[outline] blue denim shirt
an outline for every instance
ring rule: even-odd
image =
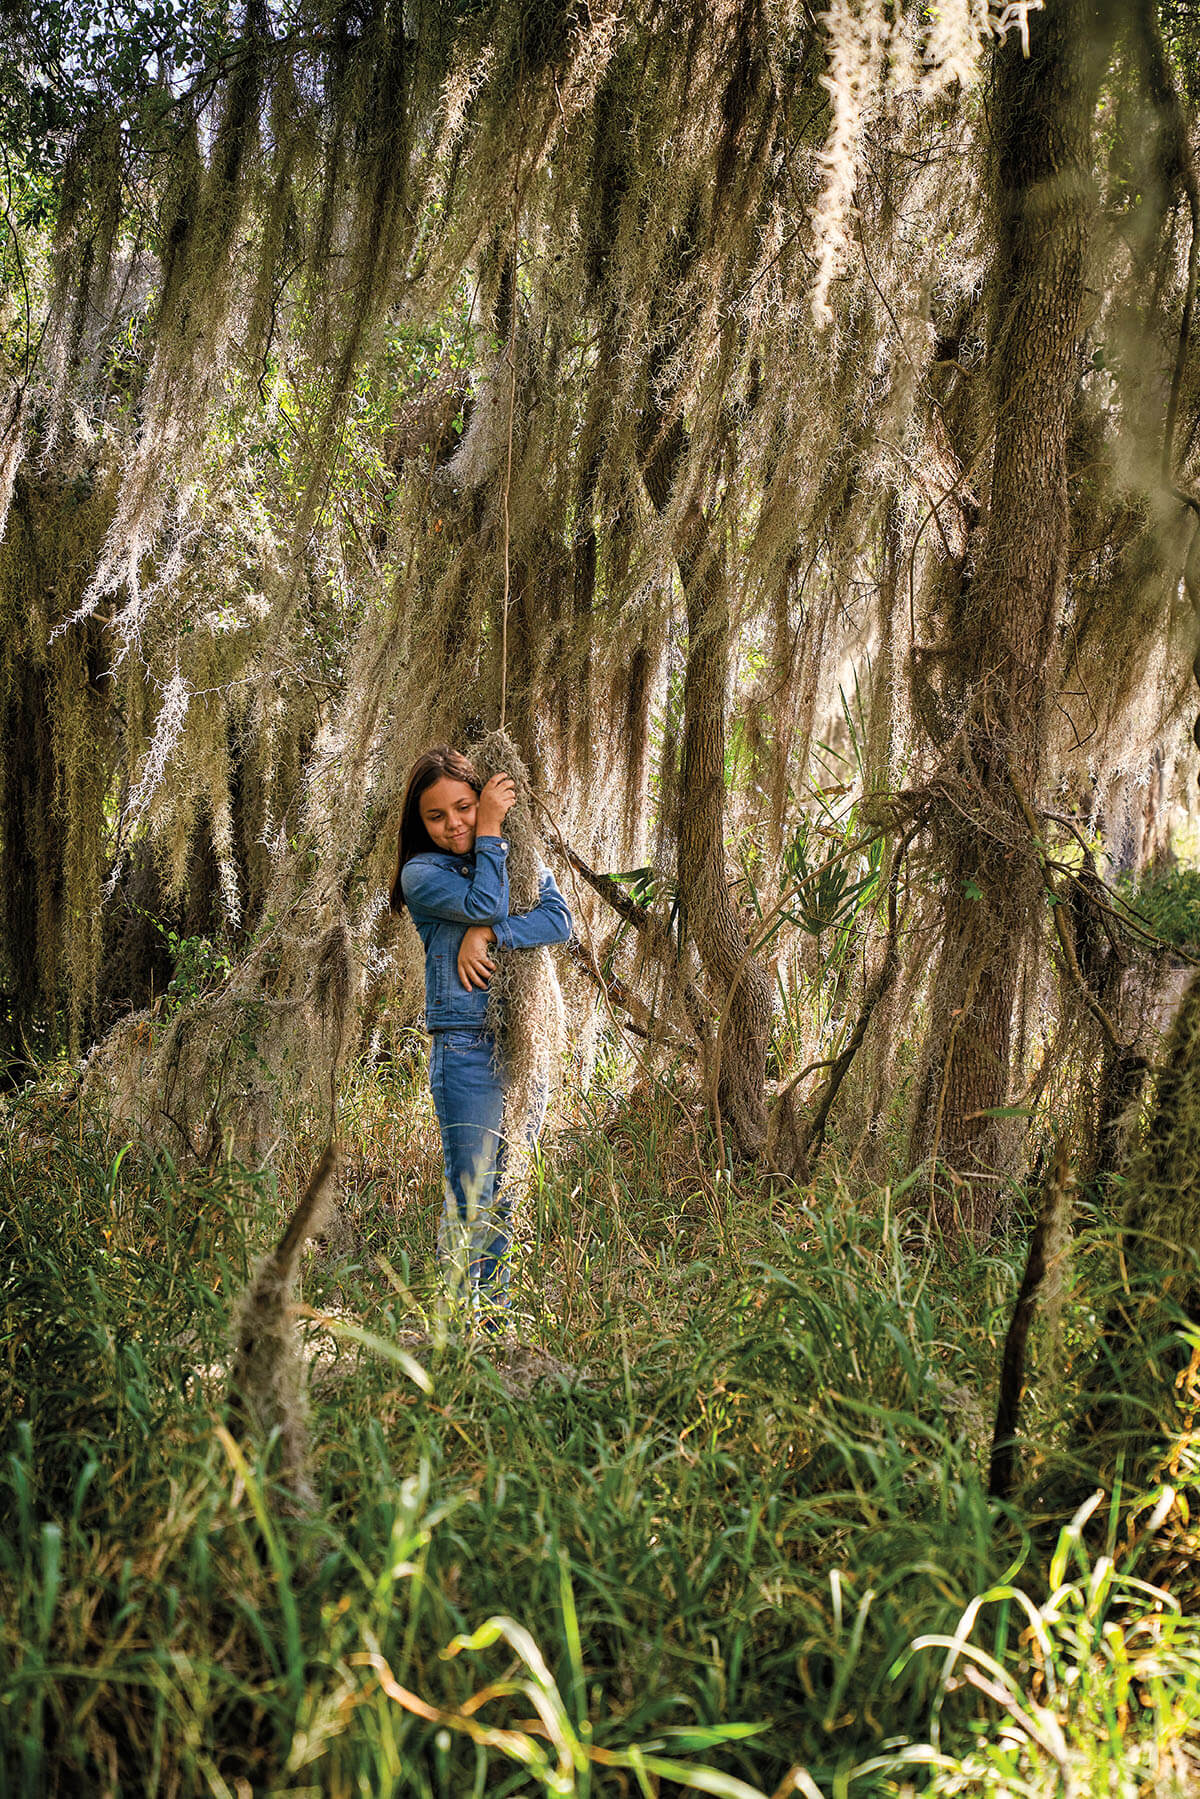
[[[429,851],[413,857],[403,866],[402,883],[404,898],[424,946],[426,981],[426,1028],[430,1031],[485,1028],[488,990],[464,988],[457,971],[457,956],[466,927],[475,923],[492,926],[500,950],[521,949],[567,941],[573,929],[571,914],[549,870],[543,870],[538,901],[532,910],[510,917],[507,869],[508,840],[492,836],[478,836],[473,851],[461,856]]]

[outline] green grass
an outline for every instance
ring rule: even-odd
[[[1184,1512],[1105,1503],[1085,1521],[996,1511],[983,1491],[996,1369],[1017,1275],[1006,1256],[910,1259],[894,1196],[828,1184],[805,1194],[703,1170],[681,1096],[588,1101],[542,1169],[530,1204],[521,1354],[457,1338],[438,1317],[430,1257],[439,1172],[421,1131],[423,1096],[364,1077],[347,1102],[351,1221],[305,1269],[314,1507],[291,1506],[273,1479],[270,1447],[236,1443],[223,1428],[222,1380],[230,1304],[285,1213],[270,1179],[227,1171],[200,1177],[142,1163],[43,1095],[8,1108],[0,1204],[2,1457],[0,1476],[0,1770],[5,1794],[296,1794],[768,1794],[1030,1793],[1184,1791],[1200,1698],[1200,1632],[1173,1594],[1194,1592]],[[1030,1419],[1054,1446],[1049,1388]],[[1075,1297],[1075,1330],[1095,1302]]]

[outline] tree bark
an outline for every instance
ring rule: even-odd
[[[927,1079],[916,1122],[914,1150],[939,1157],[959,1177],[956,1209],[963,1228],[977,1240],[986,1237],[998,1209],[1010,1124],[994,1116],[1009,1098],[1013,1013],[1022,961],[1037,939],[1042,903],[1040,875],[1022,801],[1037,807],[1049,706],[1058,665],[1056,642],[1068,547],[1067,439],[1084,319],[1091,196],[1091,125],[1103,56],[1096,47],[1096,8],[1086,0],[1059,0],[1030,19],[1030,56],[1024,60],[1014,36],[998,53],[993,139],[997,239],[990,380],[995,431],[989,502],[978,569],[961,587],[947,663],[948,699],[963,721],[937,834],[945,892],[943,942],[934,981]]]
[[[766,1143],[765,1067],[770,1028],[771,992],[765,971],[749,953],[746,934],[731,898],[724,842],[726,732],[725,717],[729,667],[730,622],[728,600],[719,568],[710,563],[707,574],[685,557],[681,561],[688,625],[688,650],[685,674],[681,786],[677,846],[678,882],[690,929],[706,972],[723,995],[724,1022],[714,1041],[710,1080],[719,1118],[742,1154],[759,1155]]]
[[[727,589],[707,518],[697,506],[684,526],[676,557],[684,593],[688,630],[677,835],[677,877],[681,905],[703,967],[722,1006],[722,1023],[711,1044],[710,1093],[719,1129],[728,1128],[735,1148],[745,1156],[758,1156],[766,1146],[765,1077],[772,999],[768,976],[749,950],[747,937],[731,897],[725,849],[726,704],[729,677],[730,623]],[[661,411],[649,405],[643,416],[644,479],[649,497],[660,515],[665,513],[687,446],[683,426],[676,421],[664,430]]]

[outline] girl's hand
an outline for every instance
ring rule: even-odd
[[[516,789],[512,778],[499,772],[490,778],[481,791],[478,802],[476,820],[476,835],[500,836],[505,817],[516,801]]]
[[[487,951],[496,940],[495,932],[490,925],[474,925],[468,927],[464,933],[457,960],[458,975],[465,989],[472,990],[486,988],[494,971],[494,963]]]

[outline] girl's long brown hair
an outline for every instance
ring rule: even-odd
[[[419,756],[410,773],[402,813],[395,870],[390,892],[390,905],[393,913],[398,914],[404,910],[402,875],[404,866],[411,857],[424,852],[437,852],[420,815],[419,802],[424,791],[443,776],[468,784],[478,795],[482,785],[474,766],[466,756],[446,745],[434,745]]]

